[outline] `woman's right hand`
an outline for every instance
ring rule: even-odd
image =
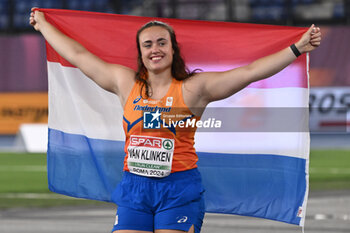
[[[40,23],[45,21],[45,18],[44,13],[37,10],[36,11],[34,10],[38,7],[33,7],[31,10],[29,21],[29,23],[33,26],[36,31],[40,31]]]

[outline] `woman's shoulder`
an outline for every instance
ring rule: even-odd
[[[194,74],[188,78],[184,80],[183,81],[183,85],[190,87],[191,87],[192,90],[194,90],[198,88],[201,88],[201,83],[202,85],[205,81],[206,77],[206,72],[199,72]]]

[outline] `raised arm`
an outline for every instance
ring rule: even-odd
[[[135,71],[127,67],[108,63],[104,61],[90,52],[76,41],[65,35],[48,22],[47,22],[43,13],[33,8],[30,17],[30,23],[34,28],[35,30],[40,31],[48,43],[65,59],[73,65],[80,69],[83,73],[104,89],[114,93],[121,97],[122,105],[128,94],[131,89],[134,82]]]
[[[189,106],[203,107],[210,102],[226,98],[232,95],[250,84],[250,83],[267,78],[277,73],[293,62],[296,58],[296,56],[290,47],[288,47],[278,52],[273,54],[259,59],[248,65],[238,68],[223,72],[206,72],[200,73],[186,82],[184,86],[184,94],[185,100]],[[300,53],[304,53],[312,51],[320,45],[321,37],[320,29],[312,25],[308,30],[295,45]],[[191,94],[194,89],[193,93],[197,92],[197,96]]]

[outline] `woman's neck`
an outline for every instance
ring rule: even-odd
[[[172,78],[171,73],[170,71],[165,71],[161,73],[155,73],[149,72],[148,75],[148,80],[150,87],[155,88],[162,88],[168,85],[172,82]]]
[[[158,74],[150,73],[148,75],[148,81],[151,88],[151,96],[149,96],[153,99],[161,99],[167,92],[170,87],[173,78],[172,77],[170,72],[163,72]]]

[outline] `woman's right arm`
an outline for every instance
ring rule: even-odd
[[[104,89],[116,94],[120,97],[125,100],[134,83],[135,71],[127,67],[121,65],[111,64],[104,61],[90,52],[75,40],[65,35],[47,21],[46,20],[43,12],[36,10],[35,12],[33,7],[30,17],[30,23],[34,28],[35,30],[40,31],[48,43],[65,59],[73,65],[78,68],[87,76]]]

